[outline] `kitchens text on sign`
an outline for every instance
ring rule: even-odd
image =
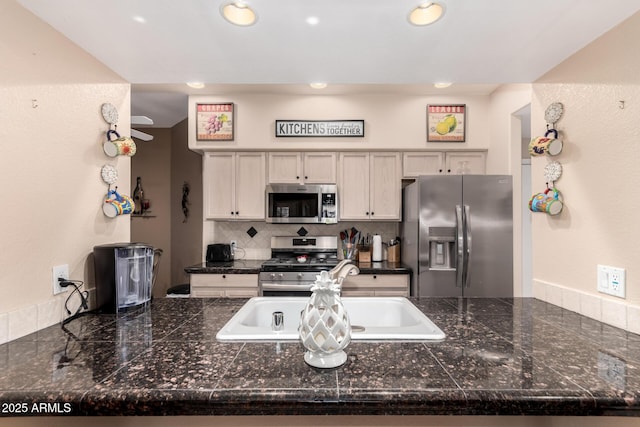
[[[364,137],[364,120],[331,120],[327,121],[313,120],[276,120],[275,129],[275,137]]]

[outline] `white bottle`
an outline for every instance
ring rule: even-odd
[[[381,236],[379,235],[375,235],[374,234],[373,239],[372,261],[377,262],[382,261],[382,243]]]

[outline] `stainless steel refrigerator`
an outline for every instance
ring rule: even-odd
[[[406,186],[403,191],[403,222],[401,228],[401,252],[404,264],[412,268],[411,296],[424,296],[513,297],[513,237],[512,204],[512,177],[507,175],[454,175],[449,176],[421,176],[413,183]]]

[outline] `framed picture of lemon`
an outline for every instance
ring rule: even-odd
[[[427,142],[465,142],[466,104],[453,104],[451,105],[427,105]]]

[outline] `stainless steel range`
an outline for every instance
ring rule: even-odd
[[[281,236],[271,237],[271,258],[262,264],[259,279],[260,294],[264,296],[307,296],[311,294],[310,288],[321,270],[330,270],[337,265],[338,242],[336,236],[299,237]]]

